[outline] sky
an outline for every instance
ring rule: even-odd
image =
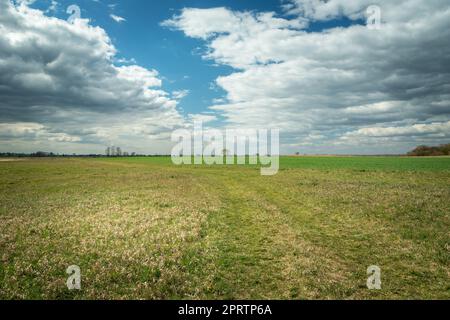
[[[103,153],[107,146],[120,146],[124,151],[146,154],[171,154],[171,133],[180,128],[191,128],[194,121],[203,121],[205,128],[280,129],[282,154],[402,154],[419,145],[436,145],[450,142],[450,2],[443,0],[328,0],[170,0],[160,1],[128,0],[124,1],[90,0],[0,0],[0,152]],[[379,12],[379,25],[373,26],[377,11],[367,11],[373,4]]]

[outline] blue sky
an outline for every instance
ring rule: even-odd
[[[163,80],[163,89],[170,92],[180,90],[189,90],[189,94],[180,102],[179,110],[185,114],[191,113],[208,112],[207,107],[213,104],[213,99],[219,99],[226,95],[224,91],[214,85],[215,79],[221,75],[226,75],[232,73],[232,68],[202,59],[201,54],[205,49],[204,43],[199,40],[186,37],[181,32],[162,27],[160,23],[170,18],[186,7],[200,8],[227,7],[236,10],[276,11],[282,14],[279,0],[210,0],[206,1],[198,0],[166,0],[162,1],[152,0],[148,1],[140,0],[114,1],[100,0],[60,0],[56,12],[46,13],[64,19],[68,17],[66,10],[69,5],[76,4],[81,8],[81,17],[91,20],[91,24],[99,26],[106,30],[119,52],[118,57],[129,60],[135,59],[138,64],[147,68],[158,70]],[[46,11],[50,5],[51,1],[37,1],[32,6]],[[126,18],[124,22],[118,23],[111,18],[111,14]]]
[[[60,0],[54,12],[46,13],[66,20],[69,15],[65,11],[70,5],[75,4],[81,8],[81,17],[90,20],[92,25],[99,26],[106,30],[119,52],[117,57],[129,60],[134,59],[136,63],[147,68],[158,70],[163,80],[163,89],[170,92],[182,90],[189,90],[189,94],[179,104],[178,108],[184,115],[205,112],[209,112],[208,107],[214,104],[214,99],[221,99],[227,94],[220,87],[213,85],[218,76],[230,74],[234,71],[231,67],[202,59],[202,54],[205,50],[205,42],[187,37],[181,31],[174,31],[159,24],[164,21],[171,18],[174,14],[179,14],[183,8],[204,8],[225,7],[236,11],[275,12],[280,16],[288,16],[282,9],[280,0],[166,0],[162,1],[152,0],[148,1],[142,0],[110,1],[104,0]],[[329,21],[319,21],[311,24],[307,31],[314,32],[338,26],[346,26],[363,22],[359,20],[354,21],[344,18],[340,18]],[[46,11],[51,4],[51,0],[36,1],[32,6]],[[111,14],[123,17],[126,21],[118,23],[111,18]]]

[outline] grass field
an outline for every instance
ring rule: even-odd
[[[342,157],[282,158],[280,172],[274,177],[262,177],[258,168],[243,166],[172,166],[169,158],[74,159],[46,159],[0,162],[0,299],[200,299],[204,298],[219,299],[450,299],[450,158]],[[68,291],[66,268],[71,265],[79,265],[82,273],[82,291]],[[368,290],[366,269],[376,264],[382,269],[382,290]]]

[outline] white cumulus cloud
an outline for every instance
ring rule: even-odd
[[[380,30],[370,30],[363,24],[367,7],[374,3],[364,0],[349,1],[339,0],[293,0],[284,3],[284,9],[288,16],[281,16],[271,13],[234,11],[226,8],[200,9],[186,8],[162,25],[181,31],[187,36],[203,40],[207,50],[202,58],[235,68],[234,73],[218,77],[215,83],[227,93],[227,101],[210,107],[225,118],[229,126],[280,128],[285,152],[301,151],[332,153],[344,150],[342,137],[367,127],[396,127],[446,124],[450,117],[450,18],[450,3],[438,0],[376,1],[381,10],[382,26]],[[312,23],[347,17],[355,22],[351,26],[315,31],[309,28]],[[392,139],[392,151],[404,152],[422,140],[412,135],[402,135],[401,141]],[[347,140],[346,152],[359,152],[360,145]],[[446,136],[436,135],[429,143],[448,142]],[[377,145],[370,141],[374,152],[385,152],[382,144]],[[315,140],[315,149],[310,149],[311,139]]]
[[[161,89],[162,82],[157,71],[136,65],[116,66],[116,49],[103,28],[91,26],[87,20],[77,19],[72,23],[53,17],[48,17],[42,11],[29,8],[26,3],[14,4],[8,0],[0,0],[0,146],[3,151],[36,151],[36,147],[69,150],[73,152],[102,152],[105,146],[111,143],[136,152],[168,152],[170,143],[160,140],[164,135],[185,122],[176,109],[177,101]]]

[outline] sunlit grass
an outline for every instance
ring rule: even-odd
[[[450,159],[382,158],[375,157],[343,158],[282,158],[279,175],[264,178],[256,167],[238,166],[173,166],[167,158],[80,159],[47,159],[0,163],[0,299],[153,299],[194,298],[313,299],[450,298],[450,234]],[[370,292],[366,286],[366,270],[369,265],[379,265],[382,270],[383,290]],[[82,291],[67,291],[65,270],[69,265],[80,265],[82,273]]]

